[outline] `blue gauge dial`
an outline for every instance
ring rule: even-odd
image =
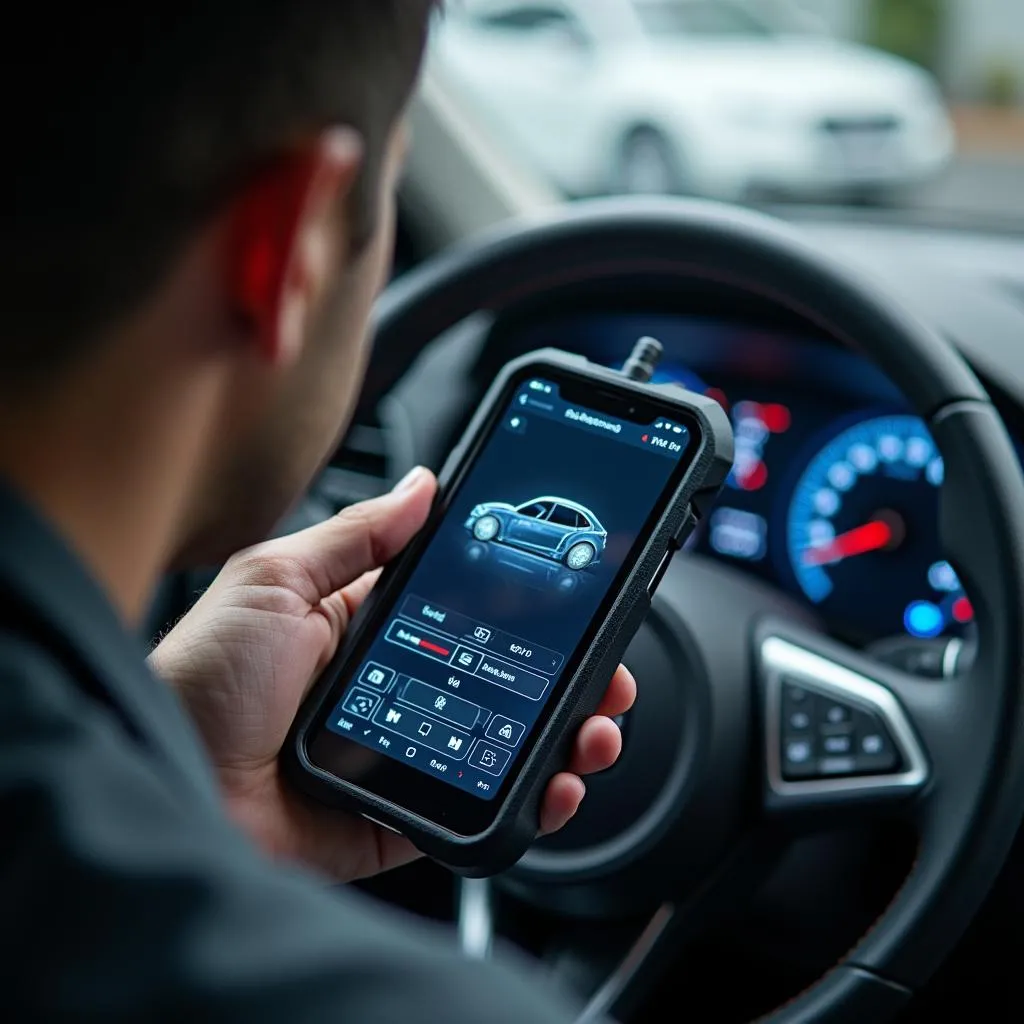
[[[904,632],[920,637],[934,637],[959,630],[973,619],[973,611],[952,568],[942,559],[938,531],[938,490],[944,479],[944,463],[923,421],[911,415],[890,415],[862,421],[840,433],[815,456],[796,485],[787,520],[787,553],[796,581],[806,596],[826,613],[874,637]]]

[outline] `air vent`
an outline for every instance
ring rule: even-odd
[[[323,472],[316,488],[317,494],[337,510],[359,501],[379,495],[387,488],[390,465],[386,430],[374,412],[360,418],[353,424],[334,457]]]

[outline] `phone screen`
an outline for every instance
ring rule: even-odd
[[[531,377],[515,385],[471,466],[459,482],[418,561],[324,721],[325,730],[375,754],[372,763],[349,757],[345,776],[355,781],[383,756],[485,802],[495,799],[567,678],[602,606],[613,598],[617,581],[643,546],[645,527],[676,487],[696,445],[695,426],[659,414],[651,403],[640,411],[645,420],[610,414],[576,400],[578,392],[554,379]],[[329,749],[323,738],[313,748]]]

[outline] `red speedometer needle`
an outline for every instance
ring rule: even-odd
[[[886,548],[891,544],[894,538],[894,531],[890,524],[882,520],[875,520],[837,536],[828,544],[807,548],[802,556],[804,564],[810,566],[821,566]]]

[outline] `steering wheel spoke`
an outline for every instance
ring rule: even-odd
[[[926,789],[932,777],[932,764],[925,741],[906,703],[889,683],[897,674],[813,635],[799,636],[790,628],[778,629],[769,626],[758,633],[755,650],[763,712],[764,798],[769,813],[802,812],[810,825],[825,823],[821,811],[905,804]]]

